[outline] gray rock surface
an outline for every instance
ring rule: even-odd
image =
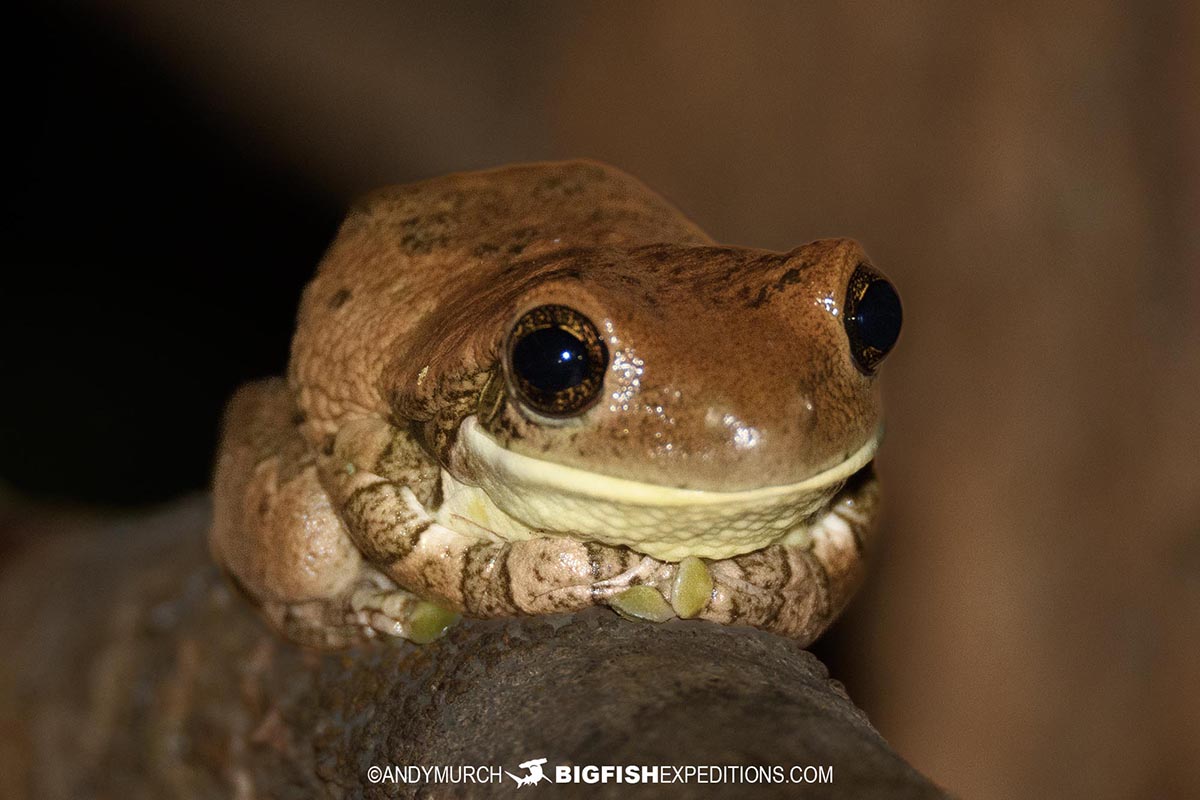
[[[686,796],[943,797],[942,793],[892,752],[817,659],[788,640],[757,631],[698,622],[634,623],[602,610],[564,617],[461,622],[444,639],[422,648],[394,640],[334,654],[306,651],[274,638],[210,562],[204,546],[208,501],[197,498],[149,517],[64,532],[38,528],[38,541],[9,554],[0,577],[0,633],[10,648],[0,670],[0,795],[7,797],[397,797],[522,796],[525,789],[553,796],[628,797]],[[519,787],[507,776],[492,784],[415,784],[369,781],[370,767],[494,765],[520,776],[522,761],[545,757],[551,778],[559,765],[724,765],[791,768],[832,767],[833,783],[798,785],[757,783],[627,784]]]

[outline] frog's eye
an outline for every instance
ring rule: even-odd
[[[902,310],[899,297],[892,284],[869,266],[859,265],[851,277],[847,288],[844,321],[852,355],[856,363],[865,374],[873,373],[898,339],[902,322]]]
[[[560,305],[543,305],[528,311],[516,323],[509,337],[508,364],[510,375],[522,402],[535,411],[548,416],[568,416],[580,413],[591,405],[600,394],[608,361],[608,351],[597,329],[589,319],[576,310]]]

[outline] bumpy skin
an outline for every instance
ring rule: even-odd
[[[298,642],[336,647],[378,631],[408,636],[419,597],[475,617],[560,612],[609,602],[630,586],[651,585],[669,599],[679,567],[624,547],[579,540],[555,531],[520,542],[447,529],[432,518],[442,499],[442,471],[470,484],[452,455],[459,425],[472,414],[491,437],[511,451],[595,473],[672,487],[724,492],[794,483],[836,465],[876,433],[880,411],[876,381],[853,365],[839,313],[850,274],[866,258],[856,244],[843,240],[818,241],[784,254],[716,245],[665,201],[628,176],[600,164],[570,161],[456,175],[375,192],[354,207],[303,296],[288,377],[244,386],[228,409],[215,478],[214,554],[273,624]],[[718,622],[748,624],[808,641],[820,634],[846,603],[859,578],[863,542],[876,512],[878,487],[870,465],[848,480],[814,521],[811,540],[705,562],[714,587],[697,616]],[[603,327],[612,359],[600,401],[577,418],[553,424],[521,407],[503,363],[506,334],[523,311],[547,303],[568,304]]]

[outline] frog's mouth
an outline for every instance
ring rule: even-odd
[[[776,542],[803,544],[809,540],[809,528],[846,481],[873,460],[883,428],[839,465],[797,483],[731,492],[679,489],[617,478],[529,457],[506,449],[488,435],[472,415],[461,423],[451,460],[461,477],[442,471],[443,502],[437,513],[437,522],[464,533],[516,541],[553,534],[626,547],[664,561],[678,561],[690,555],[718,559],[756,550]]]

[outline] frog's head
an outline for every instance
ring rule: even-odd
[[[822,240],[785,253],[696,245],[651,245],[632,248],[578,248],[540,254],[510,266],[509,276],[481,292],[472,288],[439,308],[387,370],[388,402],[398,417],[415,421],[422,440],[444,468],[441,518],[449,526],[477,525],[512,539],[558,531],[630,547],[669,561],[689,555],[727,557],[803,531],[804,523],[854,474],[870,465],[882,431],[876,371],[899,334],[901,312],[897,293],[851,240]]]
[[[669,561],[692,555],[719,558],[755,550],[775,541],[802,541],[809,523],[848,479],[871,463],[881,430],[876,370],[899,334],[900,308],[896,294],[855,243],[844,240],[818,241],[785,253],[718,246],[656,194],[618,170],[591,162],[566,162],[463,174],[379,191],[354,207],[304,296],[290,366],[301,430],[314,452],[328,454],[326,471],[386,462],[387,478],[413,486],[448,528],[478,528],[512,540],[554,533],[620,545]],[[382,431],[375,446],[359,441],[362,427]]]

